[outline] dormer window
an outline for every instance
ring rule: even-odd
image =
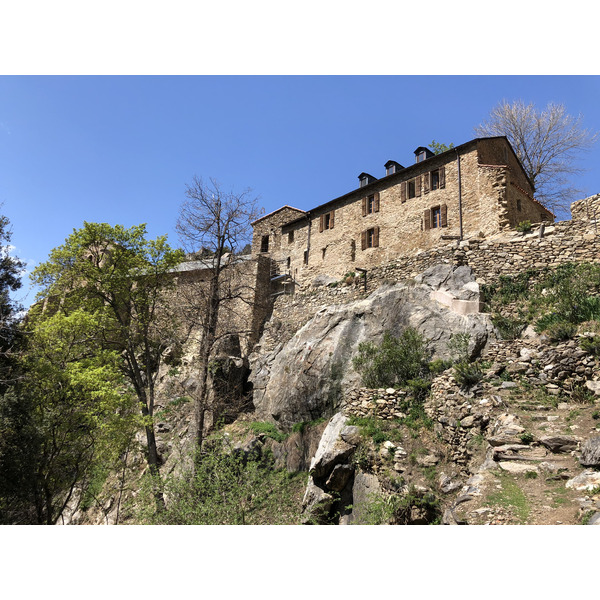
[[[386,170],[386,176],[388,176],[396,173],[403,169],[404,167],[395,161],[391,160],[384,165],[384,166]]]
[[[363,172],[358,176],[360,183],[360,188],[364,187],[377,180],[378,179],[369,174]]]
[[[414,151],[416,158],[416,162],[418,163],[423,161],[435,155],[428,148],[424,147],[419,147]]]

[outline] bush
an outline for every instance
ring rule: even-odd
[[[418,378],[427,373],[427,365],[428,353],[426,340],[413,328],[407,328],[398,339],[386,331],[380,347],[370,342],[362,342],[358,348],[358,356],[354,357],[353,364],[357,372],[361,374],[363,383],[366,387],[373,388],[388,387],[396,385],[405,385],[409,380]]]
[[[510,340],[518,338],[526,325],[526,322],[515,318],[502,316],[504,315],[496,314],[492,317],[492,324],[497,328],[502,338],[506,340]]]
[[[523,233],[527,233],[531,231],[532,229],[532,225],[530,220],[526,220],[521,222],[516,226],[516,230],[521,232]]]
[[[557,321],[548,326],[545,331],[549,338],[553,341],[564,341],[572,338],[577,332],[577,326],[573,323],[562,321]]]
[[[152,492],[154,488],[148,475],[136,500],[137,520],[142,523],[175,525],[182,524],[229,524],[233,525],[252,524],[294,524],[299,522],[300,507],[299,492],[305,485],[305,474],[289,474],[284,470],[274,470],[272,456],[264,456],[259,459],[248,459],[232,451],[223,435],[207,441],[196,463],[195,473],[183,473],[180,477],[173,474],[165,476],[164,490],[169,500],[166,510],[156,512]]]
[[[454,378],[461,387],[469,387],[479,382],[483,377],[483,372],[478,363],[459,362],[454,367]]]
[[[587,337],[581,338],[580,343],[582,349],[590,354],[595,355],[600,355],[600,336],[593,336],[591,337]]]

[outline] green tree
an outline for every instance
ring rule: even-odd
[[[22,307],[10,296],[22,287],[21,274],[25,264],[19,259],[11,255],[11,248],[10,243],[12,234],[9,221],[7,217],[0,215],[0,393],[6,390],[12,379],[11,372],[14,368],[14,359],[18,354],[19,337],[18,320],[18,314]]]
[[[433,152],[436,155],[443,153],[454,148],[454,144],[450,142],[450,146],[443,143],[439,143],[434,140],[429,144],[429,147]]]
[[[183,258],[183,252],[170,249],[165,236],[152,240],[146,240],[146,226],[141,225],[128,228],[85,222],[83,228],[74,231],[61,246],[54,249],[46,262],[38,266],[32,275],[32,280],[43,288],[39,295],[45,300],[47,310],[59,310],[67,314],[80,309],[98,317],[97,338],[102,349],[116,352],[119,357],[118,367],[133,388],[138,402],[146,435],[146,456],[151,473],[158,478],[159,459],[153,422],[156,380],[164,352],[173,341],[176,325],[172,314],[168,309],[170,303],[167,295],[171,280],[168,274]],[[156,498],[159,508],[164,505],[162,493],[157,487]]]

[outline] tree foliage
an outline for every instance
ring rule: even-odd
[[[26,343],[19,384],[0,401],[0,424],[10,435],[10,452],[5,454],[2,472],[7,474],[4,519],[54,524],[69,504],[76,505],[89,484],[94,469],[99,465],[111,466],[132,437],[133,427],[131,394],[125,391],[117,352],[103,348],[97,332],[102,330],[102,314],[79,309],[67,314],[60,312],[50,315],[33,315],[26,323]],[[19,473],[10,472],[13,465],[18,465]],[[13,464],[15,454],[21,458]]]
[[[581,152],[590,149],[597,139],[597,134],[583,127],[583,117],[569,115],[564,104],[549,103],[545,109],[539,111],[533,103],[526,104],[521,99],[510,103],[503,99],[497,106],[493,108],[488,119],[475,128],[476,135],[480,137],[497,136],[506,136],[525,170],[534,188],[535,197],[550,210],[568,210],[569,205],[580,191],[571,183],[571,177],[583,171],[577,167],[576,162]]]
[[[32,280],[43,288],[39,296],[45,299],[46,310],[71,315],[83,312],[96,320],[97,357],[104,356],[103,352],[113,352],[118,359],[115,365],[133,388],[140,408],[147,439],[147,458],[151,471],[157,475],[160,460],[157,452],[153,421],[156,377],[165,351],[173,339],[176,325],[168,308],[169,304],[166,294],[171,280],[167,274],[183,259],[183,252],[170,249],[165,236],[147,241],[145,224],[127,229],[119,225],[84,223],[84,227],[73,232],[62,245],[51,252],[49,260],[37,267],[32,275]],[[162,503],[162,496],[157,490],[157,500]]]
[[[434,140],[429,144],[429,147],[433,152],[436,155],[443,153],[454,148],[454,144],[452,142],[448,145],[447,145],[443,143],[439,143]]]

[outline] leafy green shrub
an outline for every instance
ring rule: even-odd
[[[539,476],[538,475],[537,471],[532,470],[530,471],[526,471],[525,474],[525,478],[528,479],[535,479]]]
[[[528,432],[523,432],[525,433],[521,434],[520,439],[522,444],[527,445],[531,444],[534,440],[534,436],[530,433]]]
[[[478,363],[461,362],[454,365],[454,378],[461,387],[469,387],[476,384],[482,379],[484,374]]]
[[[471,336],[467,333],[452,334],[452,335],[447,345],[448,350],[451,354],[453,363],[464,362],[469,362],[470,358],[469,345]]]
[[[222,435],[207,441],[196,463],[195,471],[178,476],[171,474],[164,477],[164,490],[169,499],[166,509],[157,513],[153,497],[155,487],[149,476],[145,478],[144,484],[135,500],[137,521],[142,523],[179,525],[188,524],[229,524],[233,525],[254,524],[298,524],[301,507],[299,498],[305,485],[305,473],[289,474],[284,470],[274,470],[272,455],[253,460],[231,451]]]
[[[452,366],[452,361],[440,359],[435,359],[429,363],[428,367],[430,372],[434,375],[439,374],[446,370]]]
[[[386,331],[382,343],[378,346],[371,342],[362,342],[358,348],[358,356],[354,357],[353,364],[357,372],[361,374],[363,383],[367,387],[372,388],[389,387],[396,384],[403,385],[409,380],[418,378],[427,372],[427,363],[428,353],[426,340],[413,328],[407,328],[398,339]]]
[[[580,343],[581,348],[590,354],[595,355],[600,355],[600,336],[592,336],[590,337],[585,337],[581,338]]]
[[[521,222],[515,227],[516,230],[521,232],[523,233],[527,233],[531,231],[532,229],[532,225],[530,220],[526,220]]]
[[[549,338],[553,341],[564,341],[572,338],[577,332],[577,326],[571,322],[559,321],[553,323],[546,328],[545,331]]]
[[[407,524],[411,522],[412,509],[418,509],[424,516],[426,521],[431,524],[439,522],[441,514],[439,499],[431,492],[420,492],[411,486],[404,494],[371,494],[365,508],[363,520],[365,524],[377,525],[382,524]]]
[[[492,323],[497,329],[503,339],[510,340],[518,338],[527,323],[525,321],[511,317],[506,317],[497,313],[492,316]]]
[[[419,378],[411,379],[406,382],[408,388],[417,402],[423,402],[428,395],[431,388],[431,381],[427,379]]]

